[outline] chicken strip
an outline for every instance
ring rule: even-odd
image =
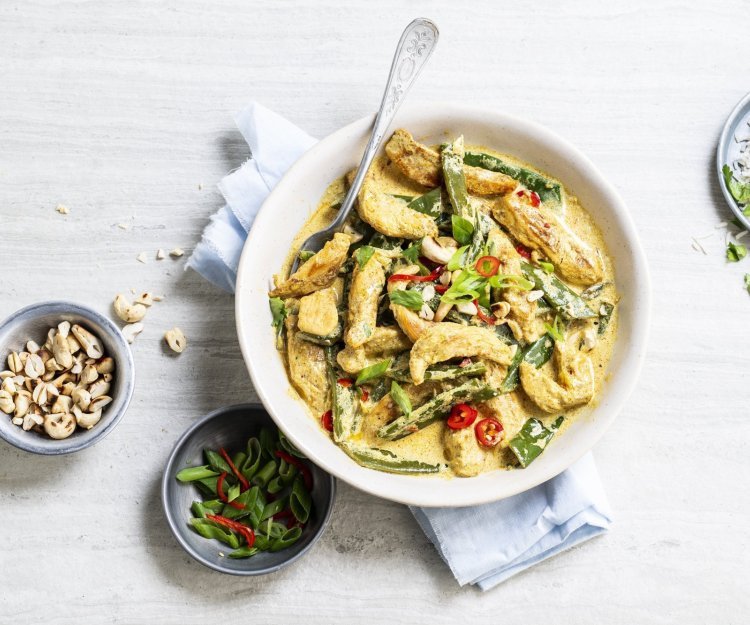
[[[356,374],[363,368],[410,349],[412,343],[406,335],[396,325],[387,327],[377,327],[368,341],[361,346],[356,348],[347,346],[337,354],[337,361],[343,370],[351,374]]]
[[[492,204],[492,213],[494,218],[509,231],[511,235],[525,246],[539,250],[553,262],[562,277],[575,284],[590,285],[602,280],[604,269],[600,251],[592,249],[571,232],[553,213],[534,206],[529,193],[520,189],[516,192],[511,193],[500,198]]]
[[[521,336],[516,336],[517,339],[526,342],[533,342],[544,332],[543,323],[537,316],[537,301],[529,302],[525,291],[513,288],[505,288],[502,293],[502,299],[510,305],[509,319],[517,323]],[[522,276],[521,257],[506,234],[498,229],[493,229],[488,236],[488,243],[490,254],[500,260],[499,274],[512,275]]]
[[[415,384],[421,384],[424,380],[425,372],[430,365],[457,357],[481,357],[503,365],[509,365],[517,346],[510,346],[502,342],[493,331],[483,327],[465,325],[444,322],[432,326],[420,336],[412,348],[410,356],[410,373]]]
[[[330,286],[336,278],[341,267],[346,260],[351,240],[349,235],[342,233],[335,233],[331,241],[326,242],[323,248],[303,264],[298,270],[269,293],[269,297],[299,297]]]
[[[533,364],[523,361],[519,368],[521,384],[528,397],[544,412],[553,413],[587,403],[593,398],[595,389],[594,369],[591,359],[577,348],[581,341],[581,334],[577,332],[562,341],[556,341],[553,354],[553,362],[538,369]]]
[[[347,316],[347,328],[345,334],[345,344],[356,349],[366,343],[374,333],[376,326],[379,298],[386,283],[386,266],[390,264],[390,260],[376,252],[362,268],[356,265],[349,292]]]
[[[292,384],[302,398],[313,410],[317,414],[324,412],[330,407],[329,381],[324,349],[319,346],[299,338],[297,324],[298,319],[296,315],[290,315],[285,321],[287,333],[287,359],[289,370],[289,376]]]
[[[437,187],[440,183],[442,176],[440,155],[437,151],[416,142],[411,134],[405,130],[400,129],[395,131],[385,148],[386,153],[400,171],[409,178],[422,185],[431,188]],[[514,189],[517,183],[514,179],[504,174],[472,166],[464,165],[464,171],[468,192],[477,195],[492,195],[506,193]]]
[[[426,330],[438,324],[437,323],[423,319],[414,311],[401,305],[391,303],[390,307],[395,319],[399,326],[412,342],[416,341]],[[389,294],[395,290],[404,290],[410,282],[406,281],[400,281],[389,281],[387,288]],[[419,267],[415,265],[411,265],[398,270],[398,274],[414,275],[419,272]]]
[[[456,430],[445,427],[443,435],[444,451],[451,468],[456,475],[463,477],[472,477],[481,473],[484,469],[487,457],[492,455],[492,450],[481,446],[478,442],[473,427],[468,427]]]

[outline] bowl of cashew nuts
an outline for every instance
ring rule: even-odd
[[[34,304],[15,312],[0,324],[0,438],[20,449],[36,454],[57,455],[75,452],[90,446],[111,432],[125,413],[133,393],[135,378],[133,358],[128,345],[119,328],[103,315],[85,306],[67,301],[53,301]]]

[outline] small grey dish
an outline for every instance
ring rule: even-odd
[[[336,485],[335,478],[328,474],[308,460],[313,478],[313,487],[311,493],[313,505],[310,517],[299,540],[289,547],[277,552],[261,552],[249,558],[233,559],[224,556],[232,549],[217,541],[204,538],[192,530],[189,525],[191,503],[201,497],[193,484],[177,482],[176,474],[186,467],[204,464],[203,453],[204,448],[216,450],[223,447],[231,453],[245,446],[249,437],[256,436],[263,426],[278,428],[262,406],[254,404],[240,404],[219,409],[209,414],[189,428],[178,440],[169,458],[162,480],[162,502],[168,523],[176,539],[189,555],[204,565],[222,573],[243,576],[263,575],[274,572],[302,557],[320,538],[329,522],[335,497]]]
[[[115,360],[113,387],[109,393],[113,400],[103,411],[101,420],[89,430],[78,428],[66,439],[56,440],[30,430],[26,431],[12,423],[8,415],[0,412],[0,437],[12,445],[27,452],[46,455],[60,455],[76,452],[92,445],[102,439],[114,429],[125,413],[132,397],[135,381],[135,368],[130,348],[118,327],[105,316],[86,306],[66,301],[50,301],[31,305],[15,312],[0,323],[0,369],[4,369],[9,352],[23,350],[28,340],[33,340],[43,344],[49,329],[64,321],[81,325],[93,333],[101,340],[105,353]]]
[[[721,134],[717,151],[717,172],[722,192],[730,208],[736,217],[746,229],[750,231],[750,217],[745,216],[735,200],[731,195],[724,181],[723,167],[726,163],[731,167],[733,162],[738,158],[741,145],[735,139],[750,138],[750,96],[749,92],[735,107],[727,119]]]

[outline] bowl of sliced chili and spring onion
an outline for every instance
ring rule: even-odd
[[[301,557],[320,537],[328,523],[335,495],[335,480],[304,457],[278,429],[261,406],[247,404],[220,409],[210,414],[190,428],[178,441],[169,459],[162,483],[162,499],[168,522],[176,538],[189,554],[203,564],[218,571],[238,575],[259,575],[273,572]]]

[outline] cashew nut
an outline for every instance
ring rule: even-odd
[[[73,412],[77,425],[85,429],[90,429],[100,421],[102,413],[101,409],[91,413],[84,412],[77,406],[73,406]]]
[[[187,340],[180,328],[175,327],[165,333],[164,337],[169,347],[176,353],[182,353],[187,346]]]
[[[73,364],[73,357],[66,337],[64,337],[61,333],[57,333],[53,339],[53,350],[54,359],[59,366],[65,369],[70,368]]]
[[[458,248],[456,241],[449,237],[441,237],[437,240],[432,237],[423,237],[421,249],[424,256],[433,261],[442,264],[446,264],[452,257]]]
[[[90,392],[85,389],[81,387],[77,387],[71,394],[71,399],[74,404],[84,410],[88,410],[92,398]]]
[[[133,323],[141,321],[145,316],[147,309],[142,303],[131,304],[122,294],[117,294],[113,302],[113,307],[118,317],[123,321],[127,323]]]
[[[9,414],[13,413],[15,409],[15,404],[12,395],[8,391],[4,390],[0,390],[0,410],[4,413]]]
[[[88,357],[98,359],[103,356],[103,349],[101,343],[97,337],[84,328],[77,324],[74,324],[71,329],[73,334],[85,351]]]
[[[50,413],[44,419],[44,430],[50,438],[58,440],[64,439],[71,435],[75,429],[76,425],[76,421],[71,413]]]

